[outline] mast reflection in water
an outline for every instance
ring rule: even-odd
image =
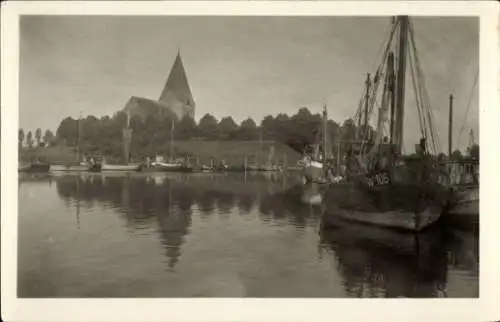
[[[301,204],[302,188],[297,178],[282,174],[268,178],[262,174],[201,175],[153,174],[86,174],[19,178],[19,238],[18,295],[22,297],[373,297],[478,297],[478,234],[473,231],[455,231],[438,227],[418,236],[365,226],[343,224],[327,229],[322,228],[320,208]]]

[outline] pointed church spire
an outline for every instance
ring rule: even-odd
[[[159,99],[160,102],[170,106],[176,106],[180,105],[183,107],[182,113],[181,117],[187,114],[194,118],[194,111],[195,105],[185,71],[182,60],[179,46],[178,48],[178,52],[171,70],[165,85]]]

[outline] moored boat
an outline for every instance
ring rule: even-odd
[[[102,172],[107,171],[139,171],[142,165],[138,164],[102,164],[101,166],[101,170]]]
[[[302,166],[303,176],[303,184],[315,183],[316,184],[327,184],[331,182],[333,177],[331,162],[327,162],[327,158],[331,160],[331,154],[329,142],[328,128],[327,125],[328,123],[327,108],[325,104],[323,107],[323,116],[321,129],[318,133],[322,136],[316,140],[318,143],[314,145],[312,154],[306,154],[303,159],[299,161],[299,166]]]
[[[18,172],[27,173],[45,173],[49,172],[50,168],[50,164],[44,163],[31,163],[27,164],[19,165]]]
[[[175,161],[173,162],[155,162],[153,165],[154,168],[157,169],[162,172],[193,172],[193,167],[188,164],[184,162],[179,162]]]
[[[458,187],[453,189],[452,196],[447,209],[443,216],[446,221],[450,223],[471,223],[479,221],[479,204],[480,206],[479,197],[480,196],[479,189],[479,185],[472,185],[474,186]]]
[[[416,231],[420,231],[437,222],[449,198],[450,190],[443,182],[448,182],[446,173],[441,171],[433,154],[437,150],[434,138],[436,133],[429,102],[417,104],[420,120],[420,144],[416,145],[416,154],[411,157],[403,157],[403,123],[405,96],[406,58],[410,58],[410,63],[418,67],[411,72],[418,74],[419,78],[423,78],[415,47],[413,29],[408,17],[404,16],[393,20],[392,30],[382,61],[373,78],[373,84],[368,74],[364,103],[356,114],[360,124],[364,122],[361,146],[348,153],[346,179],[341,185],[330,185],[324,197],[325,213],[326,222],[333,223],[338,220],[348,220],[385,227]],[[379,83],[381,79],[380,75],[385,75],[385,83],[382,91],[380,108],[378,112],[377,130],[372,135],[369,129],[368,118],[374,106]],[[398,59],[391,53],[392,38],[399,28]],[[413,83],[414,88],[418,88],[420,92],[426,92],[422,83]],[[387,121],[390,121],[388,136],[383,135]],[[411,42],[413,52],[408,55],[407,46]],[[418,78],[412,74],[413,81]],[[394,67],[396,61],[399,67]]]
[[[405,176],[400,173],[408,170],[405,165],[392,171],[376,173],[371,176],[360,176],[349,179],[341,185],[330,185],[324,197],[324,203],[327,213],[325,217],[325,224],[333,224],[340,219],[393,228],[415,231],[421,231],[439,220],[442,210],[449,195],[449,190],[445,187],[436,183],[423,183],[417,186],[413,180],[398,180],[398,176]],[[383,178],[385,184],[375,184],[371,181],[376,176]]]
[[[51,164],[50,167],[50,171],[53,172],[82,172],[89,171],[96,166],[94,164],[84,163],[67,163],[65,164]]]

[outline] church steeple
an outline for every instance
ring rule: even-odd
[[[159,101],[168,105],[176,105],[180,104],[183,108],[183,115],[187,114],[194,118],[194,111],[195,105],[185,71],[180,52],[180,48],[178,48],[178,52],[175,60],[165,85],[160,96]]]

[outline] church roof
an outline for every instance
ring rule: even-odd
[[[188,82],[185,70],[183,64],[182,59],[179,52],[175,60],[165,85],[160,96],[159,101],[169,104],[173,98],[182,103],[189,106],[194,106],[194,102],[190,88]]]

